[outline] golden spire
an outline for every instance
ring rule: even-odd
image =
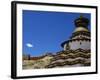
[[[81,12],[80,14],[80,18],[83,18],[83,14]]]

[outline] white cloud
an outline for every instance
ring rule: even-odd
[[[34,46],[30,43],[27,43],[26,46],[31,48],[32,47]]]

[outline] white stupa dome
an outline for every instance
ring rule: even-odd
[[[89,32],[88,31],[88,29],[83,27],[77,27],[74,32],[83,31]]]

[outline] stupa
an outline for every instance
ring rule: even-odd
[[[90,48],[90,31],[88,29],[89,20],[86,18],[82,16],[79,17],[79,18],[75,20],[75,24],[76,28],[74,32],[72,34],[71,38],[68,40],[62,43],[61,46],[65,49],[63,50],[67,50],[69,46],[69,49],[75,50],[78,49],[89,50]]]
[[[74,23],[76,28],[75,29],[70,38],[62,43],[61,42],[61,46],[62,46],[64,50],[61,51],[57,53],[57,56],[56,54],[52,61],[48,66],[45,67],[48,68],[59,67],[63,66],[61,67],[66,67],[75,66],[73,67],[78,66],[90,66],[91,64],[91,53],[90,55],[91,51],[91,36],[90,32],[88,28],[89,23],[89,19],[80,15],[80,17],[76,19],[75,19]]]

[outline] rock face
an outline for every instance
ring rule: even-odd
[[[23,69],[36,69],[45,68],[45,66],[49,65],[51,62],[53,58],[53,55],[49,54],[45,54],[47,55],[36,57],[31,57],[30,60],[23,60]]]

